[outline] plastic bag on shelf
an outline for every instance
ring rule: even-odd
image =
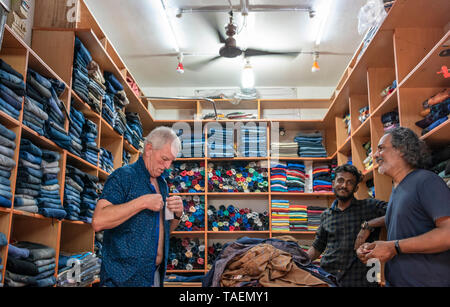
[[[366,4],[361,8],[358,14],[358,33],[361,35],[365,33],[369,29],[374,26],[381,24],[381,23],[387,15],[387,14],[384,8],[384,4],[382,0],[368,0]]]

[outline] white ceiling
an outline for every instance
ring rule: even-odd
[[[320,72],[311,73],[313,56],[309,54],[301,54],[295,58],[280,56],[260,56],[251,58],[256,80],[255,87],[335,87],[362,39],[357,30],[359,10],[368,0],[334,0],[334,5],[327,22],[322,42],[316,49],[314,33],[319,14],[311,19],[307,12],[297,11],[261,12],[250,13],[247,22],[247,26],[237,37],[237,46],[283,52],[294,51],[314,51],[346,53],[351,55],[319,55]],[[238,87],[240,83],[240,73],[243,66],[243,58],[221,58],[198,72],[186,69],[184,75],[176,72],[177,56],[153,57],[149,55],[174,53],[169,34],[169,27],[161,10],[160,0],[86,0],[87,5],[135,78],[141,88],[154,87],[196,87]],[[211,23],[219,26],[224,32],[224,25],[228,23],[228,16],[227,12],[186,13],[180,18],[176,18],[173,11],[171,17],[181,52],[204,54],[209,56],[184,56],[184,66],[218,55],[221,45]],[[249,0],[250,5],[278,5],[310,7],[314,10],[318,10],[318,6],[326,0],[280,0],[276,1],[260,0]],[[185,7],[201,7],[215,5],[228,6],[229,0],[166,0],[168,7],[174,8]],[[235,22],[240,30],[244,19],[239,12],[234,12]],[[240,0],[230,0],[235,7],[240,5]],[[247,30],[248,40],[243,36]]]

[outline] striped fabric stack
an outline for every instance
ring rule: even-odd
[[[317,231],[320,225],[320,217],[325,208],[316,206],[308,206],[307,209],[307,219],[308,217],[307,224],[307,230],[310,231]]]
[[[305,166],[302,164],[293,163],[289,163],[287,164],[286,175],[286,183],[288,192],[304,192],[305,188]]]
[[[304,231],[308,230],[308,225],[307,206],[303,205],[299,205],[291,204],[289,206],[289,230],[292,231]]]
[[[289,232],[289,201],[287,200],[272,200],[271,204],[272,208],[272,231],[284,231]]]
[[[238,130],[237,135],[237,157],[267,157],[267,123],[260,123],[259,125],[254,123],[247,123]]]
[[[271,176],[271,192],[286,192],[288,191],[286,183],[286,163],[281,162],[277,162],[271,161],[271,168],[270,172]]]
[[[326,165],[316,165],[313,169],[313,191],[316,192],[332,192],[332,185],[331,170],[330,166]]]

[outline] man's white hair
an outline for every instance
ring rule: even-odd
[[[181,143],[178,137],[175,132],[170,128],[165,126],[161,126],[152,130],[145,139],[144,145],[151,144],[153,149],[158,150],[162,149],[167,143],[171,143],[172,154],[173,153],[176,158],[181,149]]]

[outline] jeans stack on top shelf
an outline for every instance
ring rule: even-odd
[[[135,148],[139,150],[143,149],[144,145],[144,140],[142,124],[140,118],[139,113],[133,112],[126,112],[127,130],[124,135],[127,139]],[[127,134],[131,134],[128,137]]]
[[[111,72],[105,71],[104,74],[107,96],[108,94],[110,102],[108,107],[112,107],[112,113],[114,114],[112,124],[110,123],[117,132],[121,135],[123,135],[126,129],[126,118],[123,108],[127,106],[129,102],[122,85],[117,79]]]
[[[81,153],[83,148],[81,139],[84,123],[85,125],[85,118],[82,112],[77,110],[71,106],[70,113],[70,118],[71,120],[69,128],[69,134],[71,138],[71,146],[69,151],[79,157],[81,157]]]
[[[67,165],[66,168],[65,191],[64,192],[64,208],[67,213],[66,220],[78,221],[80,216],[81,208],[81,194],[84,188],[84,183],[83,179],[84,174],[79,170],[71,165]]]
[[[14,158],[14,154],[16,147],[15,141],[16,137],[16,134],[1,124],[0,125],[0,207],[10,208],[12,204],[11,202],[12,196],[11,187],[11,183],[10,179],[12,170],[16,165]]]
[[[252,126],[249,124],[242,126],[239,130],[237,134],[238,137],[237,142],[237,156],[242,157],[267,157],[267,126],[264,122],[264,124],[256,124]]]
[[[22,109],[22,104],[23,96],[25,96],[25,88],[24,77],[20,73],[15,70],[8,64],[1,59],[0,60],[0,110],[17,120],[19,119],[20,112]]]
[[[299,151],[298,153],[299,157],[327,157],[326,151],[322,143],[323,139],[322,134],[320,131],[310,133],[302,132],[298,133],[294,139],[294,141],[298,143],[299,147]]]
[[[80,207],[79,220],[87,223],[91,224],[93,215],[99,195],[97,193],[97,184],[99,180],[98,177],[90,175],[85,173],[83,177],[82,177],[84,184],[83,190],[81,194],[81,203]]]
[[[60,172],[59,161],[61,157],[60,153],[43,149],[42,152],[42,157],[41,170],[43,175],[40,195],[38,199],[39,213],[44,216],[53,218],[62,219],[66,216],[66,212],[63,208],[60,195],[60,186],[57,177]]]
[[[104,148],[100,148],[100,152],[99,167],[103,170],[108,173],[112,173],[114,170],[114,165],[113,160],[114,158],[111,152]]]
[[[218,127],[208,127],[208,157],[213,158],[226,158],[226,157],[230,158],[235,156],[233,144],[234,144],[234,127],[230,129],[221,127],[217,128]]]
[[[42,157],[43,153],[42,150],[26,138],[22,138],[21,140],[19,156],[19,163],[14,202],[14,209],[35,213],[39,212],[38,199],[40,195],[43,174],[41,169]]]
[[[101,103],[106,92],[105,80],[101,72],[100,68],[96,62],[92,60],[87,67],[88,71],[89,82],[88,86],[89,104],[97,113],[100,113],[101,107]]]
[[[7,269],[5,275],[5,286],[10,287],[50,287],[56,285],[56,278],[54,277],[56,265],[55,258],[56,254],[55,249],[41,244],[23,241],[12,244],[9,244],[8,253]]]
[[[81,138],[83,147],[81,157],[87,161],[94,165],[98,165],[98,154],[100,150],[97,145],[96,140],[98,136],[98,127],[95,123],[88,119],[86,119],[84,124]]]
[[[98,276],[100,272],[101,263],[101,259],[97,258],[97,256],[91,252],[85,252],[83,253],[75,254],[61,253],[59,257],[58,269],[57,287],[86,287],[90,285]],[[70,263],[71,259],[77,259],[80,265],[79,277],[74,278],[70,275],[74,273],[70,269],[73,267]]]
[[[125,150],[123,150],[123,153],[122,166],[125,166],[130,164],[131,154],[129,153]]]
[[[75,45],[73,67],[73,83],[72,87],[75,92],[82,100],[90,105],[94,110],[97,109],[97,105],[95,103],[91,103],[89,99],[89,77],[88,70],[87,66],[91,63],[92,57],[90,53],[78,37],[75,37]]]

